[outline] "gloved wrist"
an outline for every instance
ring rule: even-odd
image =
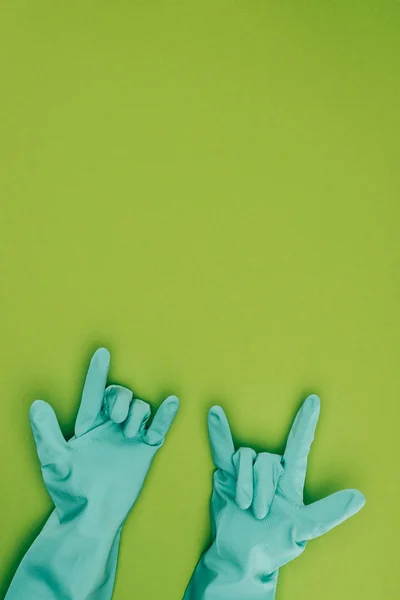
[[[105,527],[82,514],[76,515],[72,518],[60,523],[57,513],[53,511],[43,529],[26,554],[17,571],[6,596],[6,600],[19,600],[29,591],[29,600],[53,600],[57,598],[67,598],[74,600],[91,597],[97,600],[108,600],[112,597],[121,532],[121,528]],[[68,577],[61,576],[67,570]]]
[[[54,517],[60,527],[65,528],[65,531],[71,531],[76,536],[82,538],[82,540],[89,539],[98,541],[112,538],[121,530],[126,519],[122,519],[121,517],[107,511],[107,507],[95,506],[89,503],[86,503],[76,511],[65,513],[61,516],[56,509],[54,512]]]
[[[210,548],[203,554],[197,566],[184,596],[184,600],[274,600],[276,592],[278,577],[278,570],[268,574],[262,569],[256,569],[258,557],[243,554],[237,561],[238,557],[221,556],[217,543],[215,540]]]

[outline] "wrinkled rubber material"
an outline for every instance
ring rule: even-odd
[[[150,426],[146,425],[151,415],[150,405],[140,400],[132,400],[132,392],[121,386],[106,386],[110,357],[108,351],[102,348],[94,354],[87,374],[73,438],[67,443],[61,433],[54,410],[44,401],[34,401],[29,414],[45,485],[55,505],[55,509],[37,538],[21,562],[6,596],[6,600],[110,600],[113,590],[121,530],[130,510],[138,498],[155,454],[162,445],[177,412],[179,401],[175,396],[168,397],[158,410]]]
[[[184,600],[274,600],[279,568],[300,555],[304,550],[308,541],[324,534],[360,510],[366,500],[358,490],[344,490],[305,507],[303,501],[303,493],[308,457],[320,411],[319,397],[312,395],[307,398],[294,420],[283,456],[267,453],[257,453],[248,447],[235,450],[229,425],[223,409],[217,406],[210,409],[208,421],[212,453],[215,466],[211,504],[212,544],[200,559],[184,596]]]

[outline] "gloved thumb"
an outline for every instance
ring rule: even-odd
[[[50,467],[59,475],[64,477],[66,466],[66,455],[68,448],[67,443],[60,429],[57,418],[51,406],[47,403],[37,399],[32,405],[30,409],[30,421],[40,463],[42,468],[46,467]]]
[[[326,533],[358,512],[365,505],[365,498],[362,493],[357,490],[348,489],[335,493],[325,498],[310,505],[302,507],[300,511],[301,517],[301,523],[296,536],[299,541],[307,541],[318,537]]]

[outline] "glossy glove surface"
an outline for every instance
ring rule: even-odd
[[[214,463],[216,467],[211,505],[213,544],[200,561],[185,596],[185,600],[223,600],[228,597],[232,600],[274,599],[279,568],[295,558],[303,552],[308,541],[324,534],[360,510],[365,502],[363,495],[356,490],[344,490],[307,506],[302,502],[308,457],[320,411],[319,397],[313,395],[307,398],[297,415],[290,432],[283,457],[265,452],[258,454],[250,448],[239,448],[236,452],[227,418],[221,407],[215,406],[209,412],[209,432]]]
[[[93,356],[87,375],[75,427],[75,436],[67,443],[62,435],[54,410],[45,402],[36,400],[31,407],[30,418],[45,485],[55,505],[55,509],[42,531],[23,559],[6,596],[7,600],[85,600],[108,600],[112,596],[122,524],[139,495],[155,454],[162,445],[180,404],[175,396],[167,398],[157,412],[149,429],[146,425],[151,415],[150,405],[140,400],[132,400],[132,392],[121,386],[106,386],[110,357],[109,352],[101,347]]]
[[[156,413],[150,428],[146,430],[146,424],[151,415],[150,405],[140,400],[132,400],[132,391],[120,386],[110,386],[105,389],[110,360],[109,353],[103,348],[94,353],[84,387],[82,400],[75,426],[75,436],[67,443],[63,437],[54,412],[50,405],[42,401],[35,401],[31,408],[30,417],[45,484],[53,500],[60,520],[76,516],[81,510],[88,510],[93,519],[103,522],[105,526],[118,527],[123,523],[140,492],[154,456],[161,446],[177,412],[179,402],[175,396],[167,398]]]

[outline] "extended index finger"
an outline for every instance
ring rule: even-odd
[[[101,411],[103,400],[110,364],[110,354],[108,350],[104,348],[100,348],[94,354],[91,360],[85,381],[83,390],[81,403],[79,408],[75,426],[75,436],[80,437],[89,431],[95,423]]]
[[[208,426],[213,460],[216,467],[221,469],[235,476],[235,469],[233,463],[233,456],[235,449],[228,420],[221,406],[214,406],[209,410],[208,421]]]
[[[301,503],[303,500],[303,492],[306,475],[308,457],[313,440],[320,412],[320,402],[319,397],[313,394],[306,399],[297,414],[288,437],[286,448],[284,454],[284,470],[279,483],[280,487],[286,495],[295,499]]]

